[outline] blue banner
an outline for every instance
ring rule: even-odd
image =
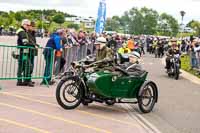
[[[100,0],[99,8],[98,11],[98,15],[96,23],[96,25],[95,29],[96,33],[101,34],[103,32],[106,21],[106,0]]]

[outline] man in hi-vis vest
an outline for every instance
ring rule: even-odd
[[[34,87],[34,85],[31,81],[31,62],[29,58],[30,53],[30,49],[26,47],[30,47],[32,45],[29,41],[28,31],[30,26],[31,26],[31,21],[27,19],[24,19],[22,22],[21,26],[17,31],[18,40],[17,38],[17,44],[19,47],[18,67],[17,76],[18,80],[17,82],[17,86],[27,86]],[[24,47],[25,48],[20,48],[20,47]]]

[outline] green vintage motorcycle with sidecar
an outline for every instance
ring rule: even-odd
[[[101,61],[93,63],[89,65],[85,65],[84,61],[79,61],[81,62],[71,64],[71,68],[67,75],[62,78],[57,87],[56,92],[56,98],[59,105],[65,109],[69,110],[78,107],[81,103],[86,106],[93,102],[97,102],[104,103],[110,106],[115,105],[113,104],[119,103],[138,104],[139,108],[143,113],[147,113],[151,112],[158,100],[158,90],[156,85],[154,82],[146,80],[148,72],[142,70],[135,72],[130,72],[122,67],[118,65],[114,65],[107,61]],[[100,64],[104,64],[104,67],[99,68]]]

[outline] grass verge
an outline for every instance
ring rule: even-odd
[[[197,77],[200,78],[200,75],[198,75],[198,71],[196,70],[191,70],[190,61],[190,59],[188,55],[183,55],[185,56],[181,57],[181,69],[188,72]]]

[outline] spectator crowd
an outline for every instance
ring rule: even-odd
[[[73,29],[61,28],[54,31],[56,32],[46,34],[49,38],[44,49],[43,55],[45,62],[44,78],[40,85],[47,84],[52,85],[53,83],[51,75],[51,64],[52,62],[50,57],[54,57],[53,67],[54,65],[54,75],[57,76],[62,72],[66,70],[66,64],[69,55],[65,56],[66,50],[74,47],[78,47],[77,56],[75,60],[79,60],[83,58],[87,55],[95,53],[95,48],[93,44],[96,42],[97,37],[104,37],[107,41],[107,47],[111,48],[114,52],[120,54],[124,54],[129,53],[133,51],[137,51],[141,55],[145,55],[145,50],[151,54],[155,54],[157,58],[158,57],[163,57],[166,50],[170,47],[171,43],[169,37],[161,37],[144,35],[136,36],[129,35],[111,34],[103,33],[99,35],[81,30],[77,32]],[[17,76],[18,80],[17,82],[17,86],[28,86],[33,87],[35,83],[31,79],[34,69],[35,64],[34,62],[35,58],[38,54],[37,49],[42,46],[37,44],[36,33],[36,29],[35,22],[27,19],[23,19],[21,26],[16,32],[17,37],[18,36],[17,42],[17,46],[22,47],[29,47],[29,49],[20,48],[20,52],[17,58],[18,60],[18,67]],[[181,38],[177,40],[178,47],[182,53],[189,55],[190,59],[191,69],[200,69],[200,39],[191,36],[190,38]],[[3,26],[1,26],[0,31],[1,36],[3,32]],[[91,44],[90,48],[86,47]],[[70,53],[71,55],[76,54],[74,53]],[[24,58],[26,55],[26,59]],[[11,29],[12,32],[12,26]]]

